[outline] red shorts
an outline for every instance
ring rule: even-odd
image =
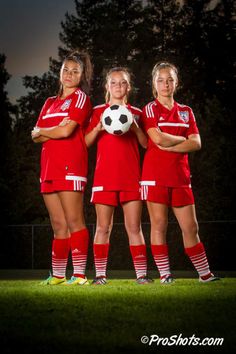
[[[141,199],[141,195],[140,191],[99,191],[93,190],[92,193],[91,202],[95,204],[103,204],[107,205],[118,206],[119,202],[121,204],[130,201],[140,201]]]
[[[68,180],[64,179],[66,180],[49,180],[42,182],[41,183],[41,193],[51,193],[59,191],[77,191],[84,192],[85,187],[86,183],[85,181],[77,180]]]
[[[167,205],[168,206],[176,207],[195,204],[194,203],[194,198],[193,193],[191,187],[181,188],[169,187],[157,185],[158,186],[148,186],[144,185],[146,186],[142,186],[142,199],[148,201]]]

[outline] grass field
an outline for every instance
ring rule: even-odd
[[[1,353],[45,354],[110,353],[217,353],[235,353],[236,278],[225,278],[220,281],[207,284],[200,284],[197,279],[177,279],[173,285],[161,285],[157,279],[154,284],[144,286],[138,285],[132,280],[111,280],[106,286],[68,287],[63,286],[47,287],[39,286],[39,281],[23,280],[0,280],[0,321]],[[202,340],[206,337],[224,337],[224,342],[222,346],[198,346],[190,345],[168,346],[154,343],[150,345],[141,343],[141,337],[145,335],[149,337],[154,334],[166,339],[174,335],[184,338],[194,335]]]

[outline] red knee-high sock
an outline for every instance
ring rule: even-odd
[[[68,258],[70,247],[70,240],[69,238],[61,239],[56,239],[56,237],[53,241],[52,246],[52,268],[53,276],[59,278],[64,278],[66,275],[66,269]]]
[[[105,244],[94,244],[93,247],[94,254],[94,258],[96,273],[96,277],[106,277],[107,265],[108,256],[109,250],[109,243]]]
[[[73,274],[76,278],[77,277],[85,278],[85,274],[87,259],[88,251],[89,237],[89,233],[87,228],[71,233],[71,248],[72,256],[73,270]]]
[[[135,270],[136,274],[136,277],[139,278],[147,275],[147,262],[146,245],[144,244],[140,244],[142,245],[130,245],[130,250],[132,257]]]
[[[161,279],[171,274],[170,269],[169,259],[168,252],[168,248],[167,244],[157,245],[153,245],[152,243],[151,248],[154,260],[160,274],[160,277]]]
[[[185,251],[198,273],[201,278],[206,279],[211,276],[211,271],[210,271],[208,262],[207,257],[205,251],[204,245],[200,242],[195,245],[195,246],[187,248],[185,248]]]

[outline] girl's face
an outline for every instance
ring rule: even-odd
[[[66,60],[63,64],[61,68],[60,77],[61,84],[63,85],[63,88],[75,88],[79,86],[80,81],[82,74],[82,72],[80,64],[75,62],[71,60]]]
[[[125,72],[119,71],[115,72],[112,72],[109,76],[106,86],[106,90],[108,91],[110,95],[110,99],[122,100],[127,96],[130,89],[130,86],[128,78]]]
[[[157,71],[153,83],[155,88],[157,92],[158,97],[169,98],[173,97],[176,88],[178,83],[177,76],[175,72],[172,68],[164,68]]]

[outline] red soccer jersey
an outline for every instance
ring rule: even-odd
[[[83,133],[84,127],[92,109],[89,97],[84,92],[78,89],[64,99],[61,99],[57,96],[48,98],[43,107],[39,116],[36,126],[42,128],[48,128],[56,126],[66,117],[77,122],[78,125],[72,134],[68,138],[60,139],[50,139],[43,143],[41,155],[41,171],[40,178],[41,182],[49,180],[60,180],[62,179],[86,181],[88,160],[88,155]]]
[[[148,143],[148,147],[144,157],[142,176],[142,185],[157,185],[157,184],[170,187],[185,187],[190,185],[190,171],[187,153],[179,153],[164,151],[158,148],[149,137]],[[199,133],[193,113],[190,107],[174,102],[174,106],[170,111],[157,100],[156,100],[144,106],[142,118],[143,125],[146,132],[150,128],[158,128],[163,132],[178,136],[183,136],[187,138],[190,135]]]
[[[137,137],[130,129],[127,133],[117,136],[110,134],[105,131],[100,131],[97,142],[97,157],[96,166],[94,174],[93,190],[102,191],[135,191],[139,190],[140,186],[139,184],[141,175],[140,164],[140,160]],[[99,122],[104,111],[110,105],[104,104],[94,108],[90,123],[86,133],[90,132]],[[127,107],[132,113],[137,122],[140,118],[143,111],[133,106],[127,105]]]

